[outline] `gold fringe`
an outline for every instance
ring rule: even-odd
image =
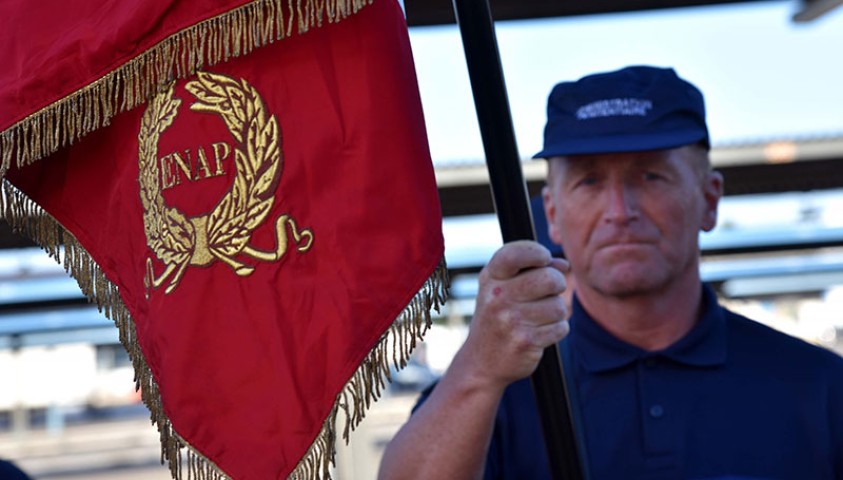
[[[109,123],[113,116],[138,106],[156,92],[158,86],[172,79],[189,77],[202,68],[247,54],[255,49],[290,36],[294,33],[294,19],[300,35],[312,28],[321,26],[326,19],[330,23],[339,21],[357,12],[375,0],[257,0],[213,18],[203,21],[174,34],[97,80],[17,122],[0,133],[0,178],[4,177],[14,158],[17,166],[24,166],[51,154]]]
[[[162,447],[161,464],[167,463],[172,476],[175,480],[226,480],[230,478],[210,460],[197,451],[175,431],[164,411],[158,386],[136,340],[134,321],[119,294],[119,288],[111,282],[76,238],[55,219],[5,179],[0,194],[0,214],[15,230],[33,239],[75,279],[83,292],[107,318],[113,320],[119,332],[119,339],[133,363],[136,389],[141,391],[142,402],[149,408],[152,424],[157,426]],[[334,405],[315,440],[289,477],[294,480],[317,480],[330,478],[330,466],[334,463],[337,419],[339,411],[344,412],[345,424],[342,437],[348,443],[350,431],[360,424],[372,403],[378,399],[390,378],[390,367],[403,368],[407,364],[417,341],[421,340],[431,324],[431,307],[438,312],[448,296],[449,282],[444,258],[419,291],[382,336],[337,396]]]
[[[400,369],[406,366],[417,341],[421,340],[431,324],[431,307],[438,312],[448,297],[449,281],[444,257],[419,291],[387,330],[357,369],[335,400],[334,407],[324,422],[320,433],[289,478],[295,480],[330,479],[330,466],[334,463],[337,419],[339,410],[344,411],[345,423],[342,438],[348,443],[350,432],[359,425],[372,403],[378,399],[387,381],[391,381],[390,366]]]
[[[118,329],[120,341],[132,361],[135,373],[135,388],[141,392],[142,400],[149,410],[152,424],[157,426],[162,447],[161,464],[167,462],[173,479],[224,480],[229,478],[212,462],[194,449],[176,433],[164,411],[157,384],[137,342],[133,319],[119,295],[119,288],[110,281],[77,239],[54,218],[5,179],[2,179],[2,191],[0,195],[0,216],[9,223],[16,232],[26,235],[34,240],[74,278],[87,298],[96,304],[100,312],[113,321]],[[182,475],[186,465],[187,476]]]

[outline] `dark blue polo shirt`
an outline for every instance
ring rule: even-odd
[[[30,480],[30,477],[20,469],[13,463],[9,461],[4,460],[0,460],[0,480]]]
[[[618,340],[593,321],[578,302],[574,302],[569,341],[570,367],[581,414],[591,480],[744,479],[843,480],[843,359],[826,350],[785,335],[719,306],[712,290],[704,286],[704,312],[699,323],[686,336],[664,351],[648,352]],[[502,400],[489,453],[485,479],[550,479],[540,428],[529,378],[510,385]]]

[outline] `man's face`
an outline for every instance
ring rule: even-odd
[[[550,238],[563,245],[581,288],[590,288],[604,295],[622,297],[659,292],[674,282],[689,275],[698,275],[698,232],[711,230],[715,226],[717,205],[722,192],[722,177],[704,166],[704,153],[692,146],[675,149],[633,153],[586,155],[552,158],[549,165],[548,184],[544,191],[545,207],[550,227]]]

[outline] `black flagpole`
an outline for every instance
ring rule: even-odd
[[[487,0],[453,0],[454,7],[462,38],[486,159],[494,202],[504,242],[519,240],[536,240],[526,187],[520,165],[520,159],[516,144],[490,8]],[[553,479],[577,480],[585,479],[574,426],[566,382],[557,345],[552,345],[546,349],[538,366],[531,378],[544,434]]]

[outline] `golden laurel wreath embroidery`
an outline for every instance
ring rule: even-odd
[[[281,215],[275,222],[277,246],[274,251],[259,250],[248,244],[253,231],[264,222],[274,203],[274,192],[280,179],[281,155],[279,128],[275,116],[268,116],[263,100],[254,88],[243,79],[239,81],[223,75],[199,72],[196,79],[187,83],[185,87],[197,100],[190,107],[192,111],[214,113],[222,118],[236,142],[234,161],[236,176],[230,189],[209,214],[189,218],[176,208],[166,205],[160,187],[160,173],[157,160],[159,136],[173,124],[182,101],[173,97],[174,82],[169,83],[150,103],[143,115],[139,135],[139,180],[145,233],[148,245],[157,259],[164,263],[166,269],[156,276],[152,258],[147,257],[144,281],[148,298],[151,289],[159,287],[169,279],[165,293],[170,293],[177,287],[188,266],[208,266],[217,259],[231,266],[236,274],[242,276],[250,275],[256,268],[235,258],[241,255],[260,261],[273,262],[281,259],[288,247],[286,224],[299,252],[307,252],[313,244],[313,233],[308,229],[298,230],[296,223],[288,214]]]

